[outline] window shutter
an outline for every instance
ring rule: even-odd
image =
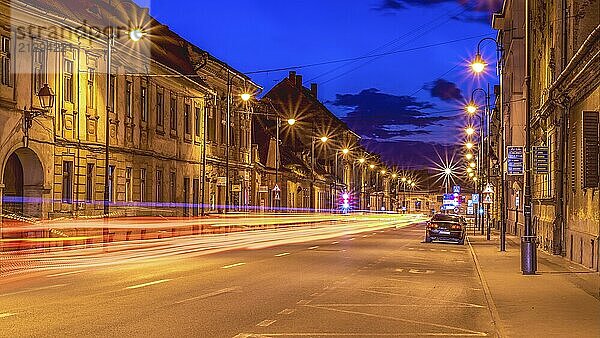
[[[598,187],[600,181],[599,162],[599,127],[600,119],[599,112],[591,111],[584,111],[583,114],[583,188],[594,188]]]

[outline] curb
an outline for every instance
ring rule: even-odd
[[[500,337],[507,337],[505,331],[500,322],[500,317],[494,302],[486,280],[483,274],[479,261],[470,241],[469,237],[467,235],[467,242],[469,246],[470,252],[476,267],[477,272],[482,285],[486,301],[492,320],[494,326],[496,330],[496,334]]]

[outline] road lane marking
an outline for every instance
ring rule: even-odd
[[[296,303],[299,305],[306,305],[310,303],[312,301],[310,300],[301,300]]]
[[[362,235],[363,239],[364,238],[368,237],[368,235]]]
[[[265,327],[269,326],[277,321],[275,320],[265,320],[261,321],[261,322],[256,325],[258,326]]]
[[[223,269],[227,269],[239,266],[245,265],[247,263],[241,262],[237,263],[236,263],[228,265],[221,267]]]
[[[314,304],[314,303],[310,306],[319,307],[423,307],[423,304],[394,304],[372,303],[324,303]],[[461,308],[469,308],[472,306],[456,304],[458,305],[438,304],[427,304],[427,306],[436,307]]]
[[[430,302],[434,301],[439,302],[464,305],[472,307],[481,308],[485,308],[485,306],[480,305],[476,304],[461,302],[435,298],[427,297],[423,297],[411,295],[403,293],[386,292],[382,291],[363,289],[359,289],[359,291],[370,293],[385,295],[399,296],[404,297],[427,300]]]
[[[0,319],[2,318],[11,317],[9,316],[14,316],[17,314],[15,313],[0,313]]]
[[[87,270],[78,270],[76,271],[72,271],[60,273],[58,273],[45,276],[51,278],[53,277],[56,277],[68,275],[80,273],[85,271]]]
[[[129,286],[124,289],[135,289],[153,285],[164,283],[169,281],[172,279],[160,279],[162,280],[158,280],[150,282],[140,284],[136,285]]]
[[[332,245],[339,244],[339,242],[337,241],[335,241],[331,243]]]
[[[459,337],[476,337],[487,336],[487,334],[482,332],[476,333],[459,333],[437,332],[416,332],[382,333],[356,333],[338,332],[340,333],[332,332],[294,332],[292,333],[241,333],[233,337],[236,338],[267,337],[390,337],[413,336],[419,337],[423,336],[444,337],[456,336]]]
[[[285,309],[279,312],[278,314],[283,315],[288,315],[293,313],[294,311],[295,313],[295,309],[291,309],[287,308],[288,309]]]
[[[29,292],[39,291],[49,289],[63,287],[68,285],[70,284],[58,284],[54,285],[46,286],[42,287],[34,288],[18,291],[12,292],[10,293],[0,294],[0,297],[14,295]]]
[[[313,250],[319,248],[318,244],[317,246],[312,246],[307,249],[309,250]]]
[[[350,238],[349,241],[351,241],[355,240],[355,238]]]
[[[320,306],[310,305],[304,305],[307,307],[318,309],[328,310],[334,312],[338,312],[342,313],[358,315],[375,318],[384,319],[409,323],[426,326],[432,326],[438,328],[448,329],[464,333],[468,333],[483,336],[488,336],[485,332],[476,331],[464,328],[459,327],[420,321],[401,318],[390,316],[367,313],[357,311],[353,311]]]
[[[278,254],[274,255],[277,257],[281,257],[286,256],[291,254],[289,252],[285,252],[283,253]]]
[[[204,299],[211,297],[212,297],[227,293],[234,291],[238,289],[238,287],[229,287],[231,288],[226,288],[214,291],[209,293],[194,297],[189,298],[179,301],[178,301],[173,304],[179,304],[195,300]]]

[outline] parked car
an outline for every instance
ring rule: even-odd
[[[430,243],[433,241],[446,241],[455,242],[460,245],[464,244],[466,233],[466,219],[460,215],[448,214],[435,214],[427,224],[426,227],[425,242]]]

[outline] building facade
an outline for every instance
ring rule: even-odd
[[[531,72],[530,99],[532,112],[531,129],[532,146],[547,147],[549,151],[549,173],[534,171],[532,188],[533,224],[539,245],[544,250],[561,255],[591,268],[598,269],[600,221],[598,137],[600,125],[598,117],[600,109],[600,23],[600,5],[598,1],[563,0],[559,1],[530,1],[530,66]],[[499,32],[499,38],[504,48],[505,62],[503,103],[510,108],[505,116],[508,142],[516,142],[511,137],[514,130],[523,130],[524,118],[524,106],[520,105],[518,109],[512,109],[515,100],[523,96],[524,80],[525,61],[524,56],[524,1],[505,1],[502,13],[495,15],[494,26]],[[516,180],[508,185],[512,190],[508,197],[510,223],[511,208],[518,209],[515,205],[516,193],[522,195],[520,183]],[[522,233],[522,222],[515,220],[517,234]],[[521,212],[514,212],[514,218],[522,217]]]
[[[205,203],[212,211],[225,204],[225,191],[216,186],[215,178],[224,176],[225,148],[230,148],[232,185],[249,181],[251,120],[240,114],[231,114],[231,147],[225,147],[224,111],[229,99],[231,111],[239,112],[241,104],[235,95],[245,90],[256,90],[257,86],[236,71],[183,39],[150,17],[146,10],[130,2],[81,1],[81,8],[61,1],[46,2],[42,1],[0,1],[1,14],[2,59],[0,93],[0,143],[2,215],[19,215],[34,218],[51,218],[65,216],[99,216],[104,214],[104,194],[107,186],[111,215],[197,215]],[[46,83],[55,93],[54,107],[31,120],[30,128],[24,125],[25,111],[40,110],[36,94]],[[142,28],[146,33],[138,42],[128,38],[131,28]],[[233,203],[248,205],[247,188]],[[109,160],[106,162],[107,139]]]

